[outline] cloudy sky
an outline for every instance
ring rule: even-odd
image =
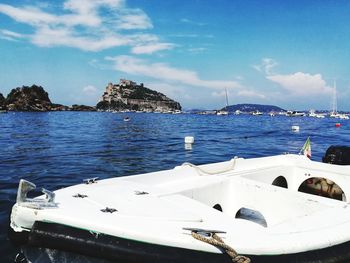
[[[103,92],[108,82],[117,83],[121,77],[144,83],[148,87],[159,91],[178,101],[186,108],[220,108],[225,106],[225,87],[228,91],[230,104],[247,103],[273,104],[288,109],[330,109],[333,85],[336,80],[339,110],[350,110],[350,1],[344,0],[303,1],[217,0],[71,0],[62,1],[0,0],[0,92],[6,95],[11,89],[19,86],[36,84],[41,85],[49,92],[52,101],[68,105],[76,103],[94,105]]]

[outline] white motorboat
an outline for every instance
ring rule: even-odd
[[[316,113],[315,110],[310,110],[309,113],[309,117],[320,118],[325,118],[325,115],[323,114]]]
[[[95,178],[87,180],[81,184],[57,190],[53,192],[43,190],[45,195],[34,198],[28,198],[27,193],[35,188],[34,184],[24,180],[20,182],[16,204],[12,208],[10,227],[10,238],[18,243],[37,247],[52,248],[120,262],[232,262],[231,258],[225,254],[224,244],[234,249],[238,253],[232,256],[237,258],[237,254],[246,256],[240,262],[265,262],[350,262],[350,166],[330,164],[312,161],[302,155],[290,154],[250,159],[234,158],[230,161],[197,166],[187,163],[169,170],[138,175],[99,180]],[[214,246],[206,242],[218,236],[222,239]]]
[[[229,114],[228,111],[224,110],[218,110],[216,113],[216,115],[228,115]]]
[[[255,111],[254,112],[253,110],[252,115],[257,116],[263,115],[263,113],[258,110]]]
[[[286,116],[291,117],[300,117],[305,116],[305,113],[301,112],[293,111],[287,111],[286,114]]]

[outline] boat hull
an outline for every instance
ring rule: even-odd
[[[233,261],[224,253],[212,253],[181,248],[165,246],[121,238],[99,233],[94,233],[87,230],[76,228],[55,223],[39,222],[37,221],[30,232],[15,232],[10,230],[11,239],[21,245],[25,244],[33,247],[48,248],[75,253],[113,262],[134,263],[188,263],[192,262],[201,263],[207,263],[211,262],[222,263],[228,263]],[[264,256],[254,255],[245,255],[250,258],[252,263],[273,263],[288,262],[309,263],[316,262],[320,263],[337,262],[349,262],[350,258],[350,241],[345,243],[321,249],[299,253],[279,255]]]
[[[219,248],[191,237],[191,231],[196,231],[204,236],[208,233],[218,233],[225,244],[237,251],[238,254],[248,256],[253,263],[260,262],[350,262],[350,207],[347,202],[350,198],[350,166],[343,166],[314,162],[304,156],[290,155],[275,156],[251,159],[234,158],[227,162],[198,166],[187,164],[168,170],[126,177],[119,177],[102,180],[94,178],[86,180],[81,184],[57,190],[53,192],[43,189],[44,195],[32,199],[27,197],[27,193],[35,189],[35,185],[22,179],[18,190],[17,201],[12,210],[10,221],[11,234],[10,238],[17,243],[37,247],[69,252],[115,262],[232,262],[226,253]],[[342,192],[339,199],[327,198],[303,191],[303,184],[320,178],[338,185]]]
[[[226,254],[214,253],[159,245],[121,238],[99,233],[94,233],[88,230],[80,229],[55,223],[41,222],[37,221],[30,232],[17,232],[11,231],[11,239],[17,241],[17,244],[27,245],[36,247],[56,249],[80,254],[90,256],[101,259],[109,260],[113,262],[134,263],[155,263],[159,262],[176,263],[196,262],[199,263],[220,262],[224,263],[232,262]]]

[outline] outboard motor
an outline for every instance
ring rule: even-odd
[[[322,159],[322,160],[324,163],[328,163],[342,165],[350,165],[350,147],[348,146],[335,146],[331,145],[327,150],[325,155]]]

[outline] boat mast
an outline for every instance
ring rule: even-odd
[[[335,114],[337,113],[337,101],[336,86],[336,81],[334,80],[333,90],[333,94],[332,107],[332,113]]]
[[[227,88],[225,88],[226,100],[226,111],[228,106],[228,101]]]

